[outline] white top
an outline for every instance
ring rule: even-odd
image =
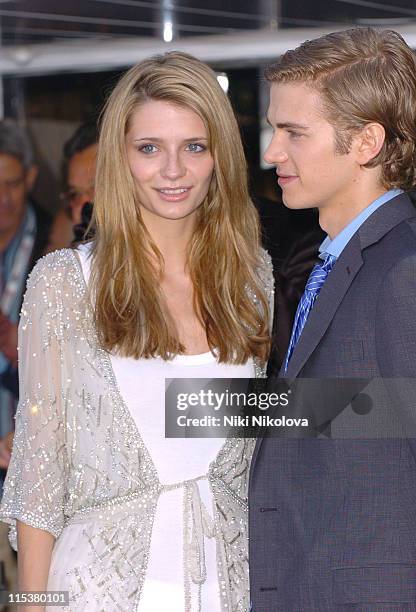
[[[225,440],[218,438],[193,439],[189,438],[165,438],[164,402],[165,378],[249,378],[254,376],[254,367],[252,359],[243,365],[220,364],[211,352],[199,355],[180,355],[168,362],[160,358],[134,360],[133,358],[111,357],[114,372],[121,394],[133,417],[157,470],[161,484],[168,485],[205,476],[210,463],[214,460]],[[164,609],[173,612],[182,612],[185,608],[184,593],[183,545],[184,487],[163,491],[159,498],[152,534],[149,563],[139,606],[139,612],[159,612]],[[201,609],[205,612],[220,612],[220,603],[216,559],[216,539],[204,537],[207,578],[202,587]],[[206,479],[197,482],[203,505],[212,519],[212,496]],[[88,283],[89,273],[88,245],[82,245],[78,249],[85,278]],[[192,609],[198,610],[196,585],[191,583]]]

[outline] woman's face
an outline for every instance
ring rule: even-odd
[[[205,198],[209,188],[214,168],[214,161],[208,147],[208,134],[202,120],[193,110],[164,101],[152,100],[137,108],[132,116],[129,130],[126,136],[126,149],[130,170],[135,181],[139,203],[144,220],[150,215],[169,220],[182,219],[194,214]]]

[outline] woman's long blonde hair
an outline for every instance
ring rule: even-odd
[[[179,52],[173,52],[145,60],[128,71],[120,80],[107,101],[101,122],[94,205],[94,220],[96,232],[92,270],[92,286],[96,301],[95,321],[101,344],[106,350],[137,358],[161,357],[167,359],[184,352],[174,324],[167,310],[158,281],[163,271],[163,259],[142,221],[137,194],[127,159],[125,140],[133,112],[141,105],[151,100],[162,100],[193,110],[203,121],[207,130],[210,150],[214,160],[214,172],[207,196],[197,211],[196,227],[188,248],[188,266],[194,289],[194,308],[206,331],[209,347],[216,350],[220,362],[243,363],[251,356],[266,359],[269,345],[267,302],[257,272],[259,264],[259,233],[257,212],[248,195],[245,158],[237,124],[230,104],[211,69],[194,57]]]

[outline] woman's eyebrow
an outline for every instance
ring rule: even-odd
[[[156,142],[162,142],[163,138],[151,136],[144,136],[146,137],[137,138],[132,141],[136,142],[150,140]],[[188,138],[187,138],[182,141],[185,142],[191,142],[197,140],[201,140],[208,141],[208,138],[204,136],[196,136]]]

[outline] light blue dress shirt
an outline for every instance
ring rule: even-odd
[[[324,240],[319,247],[320,258],[325,259],[326,255],[330,254],[338,258],[350,240],[362,225],[376,210],[389,201],[404,192],[400,189],[391,189],[375,200],[355,217],[332,241],[328,235]]]

